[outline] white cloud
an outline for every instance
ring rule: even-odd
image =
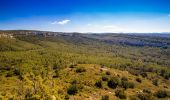
[[[50,24],[55,24],[64,25],[69,23],[71,21],[67,19],[65,20],[59,21],[55,21]]]

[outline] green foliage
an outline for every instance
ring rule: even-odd
[[[148,76],[146,72],[142,72],[144,73],[141,73],[141,76],[145,78],[146,77]]]
[[[135,86],[136,85],[132,82],[124,81],[122,81],[122,87],[126,89],[129,88],[134,88]]]
[[[131,97],[130,95],[130,100],[141,100],[137,97],[139,96],[133,95]]]
[[[170,72],[169,72],[164,69],[163,68],[160,72],[160,75],[166,79],[168,80],[170,77]]]
[[[71,85],[67,90],[67,93],[70,95],[74,95],[78,92],[78,88],[76,84]]]
[[[102,100],[109,100],[109,96],[108,95],[104,95],[103,97],[102,95]]]
[[[87,70],[83,67],[80,67],[76,69],[76,72],[79,73],[85,72]]]
[[[108,79],[108,76],[104,75],[106,76],[102,76],[102,81],[108,81],[109,77]]]
[[[69,94],[68,96],[67,94],[64,99],[67,100],[71,99],[70,98]]]
[[[140,78],[136,78],[136,81],[140,83],[142,83],[142,79]]]
[[[106,75],[110,75],[111,74],[110,71],[106,71]]]
[[[94,69],[83,67],[79,66],[79,64],[87,64],[102,65],[103,68],[107,67],[114,68],[121,70],[126,71],[134,75],[140,75],[146,78],[146,83],[150,77],[151,80],[150,74],[154,75],[159,77],[160,82],[164,82],[163,78],[167,79],[165,83],[166,86],[170,77],[170,72],[169,68],[170,64],[169,59],[170,53],[170,48],[163,49],[158,47],[140,47],[123,44],[123,45],[116,42],[112,43],[112,41],[119,39],[124,39],[129,41],[129,35],[101,35],[104,40],[106,39],[106,41],[101,40],[100,35],[78,34],[73,34],[69,35],[65,34],[61,34],[53,37],[48,37],[28,35],[29,36],[19,35],[15,31],[15,39],[4,38],[0,38],[0,75],[1,80],[0,85],[2,85],[0,91],[5,93],[0,97],[5,100],[11,97],[17,100],[32,99],[36,99],[51,100],[52,97],[59,99],[67,99],[70,97],[65,92],[71,95],[75,95],[76,93],[81,92],[81,96],[87,95],[85,93],[89,93],[94,92],[95,88],[94,84],[105,88],[99,89],[103,92],[103,89],[110,90],[104,85],[107,85],[111,88],[115,89],[117,87],[134,88],[135,84],[131,83],[134,76],[128,78],[126,77],[116,77],[112,78],[111,70],[100,72],[102,73],[96,73],[97,78],[90,80],[89,76],[92,77],[90,72],[93,72]],[[130,36],[130,38],[137,39],[144,42],[147,41],[150,45],[154,41],[161,43],[165,43],[169,44],[169,39],[161,38],[156,39],[151,37]],[[148,99],[149,95],[151,95],[148,90],[143,90],[144,94],[142,94],[141,98]],[[157,86],[162,86],[162,83],[156,82],[153,81],[153,84]],[[72,81],[70,86],[68,89],[66,88],[72,79],[78,76],[79,77]],[[102,76],[102,81],[97,81],[95,84],[95,80]],[[160,97],[165,94],[161,92],[156,94]],[[108,44],[108,37],[113,38]],[[136,79],[137,82],[141,82],[142,79]],[[59,93],[58,86],[59,85],[62,87],[59,87],[61,91]],[[145,81],[141,83],[142,86],[145,82]],[[104,96],[103,96],[102,98],[108,98]],[[76,74],[78,73],[84,73],[82,74]],[[78,90],[81,88],[84,90]],[[83,89],[84,85],[85,89]],[[155,87],[160,88],[162,87]]]
[[[151,90],[149,89],[143,89],[143,92],[146,93],[150,94],[151,92]]]
[[[138,98],[141,100],[155,100],[155,96],[154,98],[152,94],[141,93],[143,94],[138,94]]]
[[[108,86],[113,89],[114,89],[119,85],[121,85],[121,81],[119,77],[112,77],[108,82]]]
[[[121,78],[122,81],[128,81],[128,78],[124,76],[124,77]]]
[[[102,85],[102,81],[100,80],[98,81],[96,81],[95,86],[99,88],[100,88],[104,87]]]
[[[55,70],[55,72],[53,76],[53,78],[58,78],[59,76],[59,71],[57,70]]]
[[[159,90],[158,92],[157,90],[156,96],[159,98],[163,98],[170,97],[170,91],[163,90]]]
[[[126,95],[124,91],[125,90],[116,90],[115,93],[115,95],[121,99],[126,99]]]
[[[152,79],[152,84],[156,86],[160,85],[159,84],[159,80],[158,79],[154,79],[153,81]]]

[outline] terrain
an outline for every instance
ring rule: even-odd
[[[8,99],[13,100],[41,100],[39,99],[48,100],[89,100],[114,100],[118,99],[139,100],[154,100],[161,99],[166,100],[170,98],[170,41],[169,34],[134,34],[106,33],[100,34],[70,33],[56,32],[25,30],[12,30],[10,31],[0,31],[0,99],[4,100]]]

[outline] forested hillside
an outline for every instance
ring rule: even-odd
[[[160,99],[167,100],[170,96],[170,38],[168,37],[132,34],[91,34],[71,33],[36,31],[18,31],[0,31],[0,87],[0,99],[4,100],[8,99],[13,100],[41,100],[39,99],[48,100],[86,100],[114,100],[118,99],[139,100],[155,100]]]

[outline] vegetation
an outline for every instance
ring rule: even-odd
[[[102,81],[97,81],[95,84],[96,87],[101,88],[102,88]]]
[[[141,78],[136,78],[136,81],[140,83],[142,82]]]
[[[121,81],[119,77],[112,77],[108,82],[108,86],[111,88],[115,89],[118,85],[121,85]]]
[[[102,100],[109,100],[109,96],[108,95],[104,95],[103,97],[102,95]]]
[[[159,90],[156,94],[157,97],[159,98],[163,98],[170,97],[170,91],[163,90]]]
[[[75,95],[78,91],[78,88],[76,84],[71,85],[68,89],[67,92],[67,93],[71,95]]]
[[[115,95],[121,99],[126,99],[126,95],[123,90],[116,90],[115,93]]]
[[[169,94],[170,84],[170,46],[169,48],[170,39],[161,37],[143,36],[124,34],[100,34],[102,35],[95,34],[61,33],[54,36],[45,36],[40,31],[38,35],[33,34],[32,31],[28,35],[24,35],[24,32],[16,31],[5,31],[7,33],[13,34],[14,38],[10,38],[0,37],[0,86],[1,84],[0,93],[0,99],[5,100],[11,99],[18,100],[39,100],[37,99],[54,100],[82,99],[107,100],[125,99],[136,100],[151,100],[163,98],[170,98]]]

